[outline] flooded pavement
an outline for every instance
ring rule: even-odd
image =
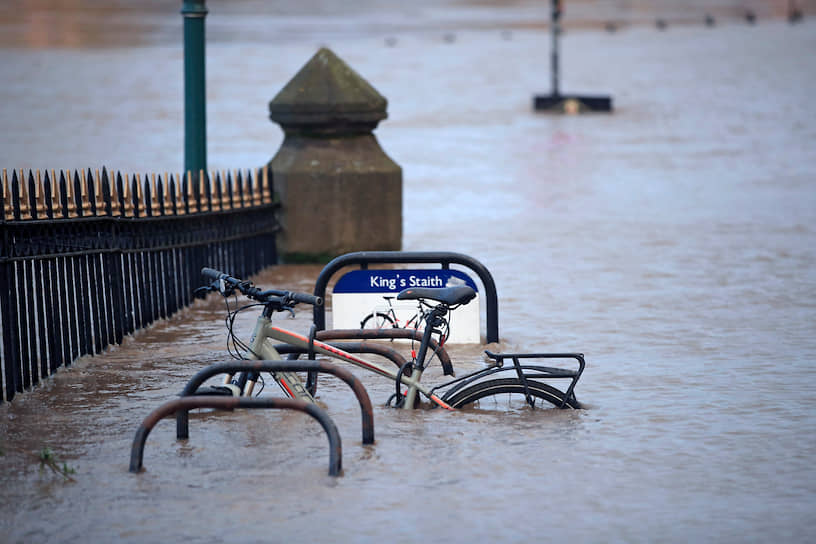
[[[456,251],[473,256],[490,268],[499,290],[501,351],[582,351],[589,365],[576,391],[589,410],[532,412],[499,405],[474,412],[396,411],[381,406],[393,388],[382,379],[359,373],[375,405],[376,444],[362,446],[357,402],[342,382],[321,380],[320,397],[342,434],[344,476],[327,477],[328,444],[321,428],[302,414],[279,412],[200,413],[191,419],[189,441],[177,443],[173,421],[160,421],[146,444],[143,474],[128,473],[131,443],[142,418],[175,395],[199,368],[227,358],[223,303],[213,297],[128,338],[123,345],[64,369],[42,386],[0,407],[0,542],[292,542],[413,542],[434,537],[454,542],[565,539],[580,542],[617,541],[807,542],[814,533],[816,434],[816,226],[813,144],[816,139],[816,25],[810,16],[797,26],[785,23],[782,2],[719,2],[715,29],[673,18],[663,33],[649,23],[668,3],[631,6],[626,2],[567,4],[563,91],[613,95],[616,111],[611,115],[553,117],[530,112],[532,94],[549,92],[547,12],[535,3],[426,3],[374,12],[365,0],[339,15],[335,3],[314,1],[295,11],[254,16],[261,3],[208,3],[209,161],[216,169],[261,165],[275,153],[282,135],[266,118],[266,104],[322,43],[328,45],[389,99],[389,117],[375,133],[386,152],[404,167],[404,249]],[[149,2],[146,14],[116,15],[130,31],[89,46],[2,43],[0,61],[9,76],[0,90],[0,162],[7,168],[109,167],[131,171],[178,170],[183,161],[180,16]],[[285,265],[266,270],[253,279],[260,285],[310,291],[321,267]],[[40,466],[36,455],[46,446],[75,473],[71,482]],[[481,365],[480,346],[450,347],[458,370]],[[614,33],[602,32],[602,22],[621,12],[636,22]],[[305,332],[310,315],[305,309],[285,324]],[[237,329],[249,333],[256,314],[240,316]],[[740,18],[747,7],[758,13],[756,26]]]

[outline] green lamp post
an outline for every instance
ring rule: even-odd
[[[205,85],[205,18],[208,12],[205,0],[183,0],[181,12],[184,22],[184,72],[185,104],[185,170],[197,175],[200,169],[206,171],[206,108]]]

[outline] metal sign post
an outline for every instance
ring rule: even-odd
[[[551,70],[552,92],[548,95],[538,95],[534,97],[534,110],[539,111],[574,114],[586,112],[612,112],[612,97],[605,96],[561,95],[559,88],[559,39],[561,31],[560,22],[562,12],[560,0],[552,0],[551,21]]]

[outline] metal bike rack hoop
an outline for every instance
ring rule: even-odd
[[[198,389],[206,380],[219,374],[230,374],[240,372],[274,372],[293,371],[316,372],[332,374],[348,384],[356,396],[361,408],[362,432],[362,438],[363,444],[374,444],[373,408],[367,392],[361,382],[349,371],[329,363],[318,361],[271,361],[256,360],[252,361],[217,363],[209,366],[199,371],[190,379],[181,393],[181,397],[195,396]],[[187,439],[189,435],[189,410],[182,407],[176,412],[177,432],[177,439]]]
[[[360,265],[362,269],[366,269],[369,264],[397,264],[430,263],[440,264],[443,269],[449,269],[451,264],[457,264],[468,268],[477,274],[485,288],[486,306],[486,339],[488,343],[498,342],[499,338],[498,329],[498,299],[495,284],[491,274],[483,264],[469,256],[463,254],[450,252],[414,252],[392,251],[374,251],[372,252],[355,252],[342,255],[332,260],[323,268],[315,284],[314,295],[325,299],[325,294],[329,281],[336,272],[347,266]],[[314,322],[318,330],[325,330],[325,305],[314,307]]]
[[[289,399],[268,397],[260,398],[238,397],[188,396],[167,402],[148,415],[137,430],[132,446],[129,472],[138,473],[142,470],[144,446],[149,434],[158,421],[174,413],[199,408],[210,408],[224,410],[232,410],[236,408],[251,409],[286,409],[300,411],[306,413],[319,422],[328,436],[330,448],[329,476],[339,476],[342,468],[342,450],[340,436],[335,424],[324,410],[314,404],[295,399]]]

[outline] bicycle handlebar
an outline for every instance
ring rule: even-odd
[[[272,297],[282,299],[284,304],[293,303],[304,303],[320,307],[323,303],[323,298],[304,293],[276,290],[261,290],[253,286],[250,282],[241,280],[214,269],[204,267],[201,271],[202,275],[213,283],[222,281],[231,289],[237,289],[243,294],[249,298],[263,302],[269,302]]]

